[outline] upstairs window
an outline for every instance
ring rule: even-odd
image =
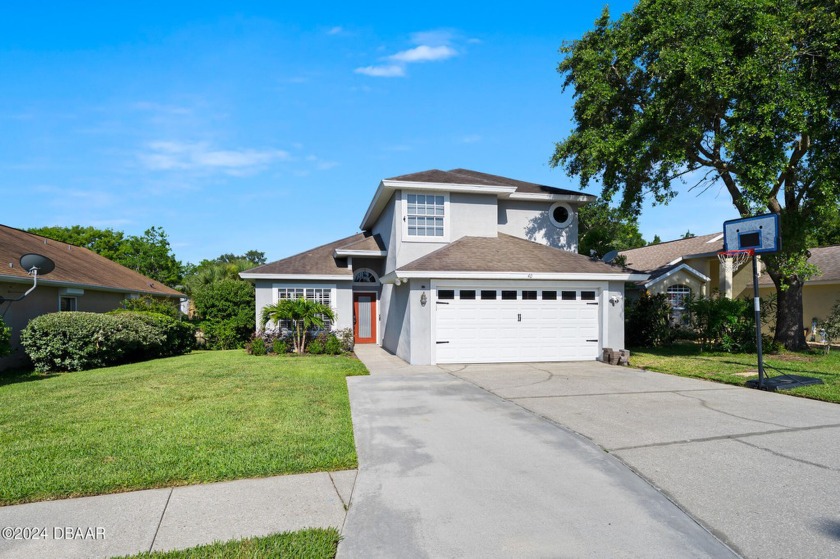
[[[408,237],[422,237],[443,238],[445,234],[445,196],[429,194],[406,194],[406,232]]]

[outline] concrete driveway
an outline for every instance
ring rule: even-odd
[[[360,466],[340,544],[338,557],[648,557],[736,557],[733,552],[660,492],[611,455],[587,439],[525,409],[517,402],[497,395],[476,385],[512,390],[544,380],[549,375],[529,366],[447,368],[409,366],[378,348],[360,347],[356,352],[372,372],[371,376],[348,378],[356,440]]]
[[[452,374],[531,412],[580,433],[639,473],[739,553],[751,558],[840,558],[840,406],[783,395],[590,362],[570,363],[462,366]]]

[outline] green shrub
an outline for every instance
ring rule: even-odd
[[[267,354],[267,350],[266,345],[264,341],[261,337],[256,337],[249,345],[248,352],[252,355],[259,356],[263,356]]]
[[[204,347],[207,349],[222,350],[242,348],[245,344],[248,336],[243,339],[243,328],[230,321],[220,320],[206,320],[199,323],[199,329],[202,334]],[[249,327],[253,329],[253,324]]]
[[[354,348],[355,340],[354,332],[352,328],[346,328],[339,330],[335,333],[339,339],[341,343],[342,349],[347,352],[352,352]]]
[[[21,343],[37,370],[42,372],[61,371],[75,371],[184,353],[192,349],[193,339],[191,328],[163,315],[124,311],[108,314],[77,312],[65,312],[42,315],[32,320],[21,334]]]
[[[331,355],[337,355],[342,353],[342,344],[336,335],[330,334],[327,338],[324,344],[324,352]]]
[[[175,319],[169,316],[153,312],[140,312],[126,311],[119,309],[108,314],[118,316],[128,316],[132,320],[140,321],[153,328],[164,336],[157,349],[156,357],[164,357],[184,354],[195,348],[196,342],[196,328],[190,323],[186,321]],[[143,353],[152,353],[152,348],[145,347]]]
[[[703,349],[716,350],[727,352],[747,352],[755,350],[755,325],[752,301],[747,299],[731,299],[724,297],[714,297],[710,298],[698,298],[687,301],[686,310],[690,318],[690,323],[697,335]]]
[[[196,288],[192,294],[192,299],[208,349],[231,349],[243,347],[251,337],[254,331],[255,307],[254,287],[251,283],[232,279],[225,279]]]
[[[155,313],[164,315],[174,319],[180,319],[182,316],[180,309],[178,300],[157,298],[147,295],[141,297],[123,300],[120,305],[122,309],[130,311]]]
[[[628,345],[632,347],[657,347],[668,344],[673,340],[674,330],[670,324],[671,306],[666,295],[661,293],[652,295],[644,291],[638,300],[627,306],[626,313],[626,332]]]
[[[840,300],[834,304],[828,318],[820,324],[820,328],[824,333],[827,343],[825,347],[826,354],[830,351],[831,343],[836,343],[840,338]]]
[[[308,346],[308,350],[310,354],[323,354],[325,350],[325,343],[318,339],[314,339]]]
[[[281,355],[286,354],[289,350],[289,346],[285,340],[281,338],[276,338],[272,343],[272,350],[274,354]]]
[[[10,342],[11,338],[11,328],[4,323],[2,315],[0,317],[0,357],[8,355],[11,351],[11,346]]]

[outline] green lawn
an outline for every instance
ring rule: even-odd
[[[143,553],[122,559],[250,559],[277,558],[314,559],[330,559],[335,556],[339,539],[338,530],[331,529],[309,529],[296,532],[289,532],[267,536],[201,546],[176,551]]]
[[[676,375],[708,379],[731,384],[742,385],[751,378],[757,378],[757,359],[755,354],[735,354],[712,352],[700,352],[699,347],[692,344],[680,344],[664,348],[631,350],[630,366]],[[834,350],[826,356],[821,350],[804,352],[784,352],[777,354],[768,354],[764,355],[765,371],[770,377],[780,374],[795,374],[821,378],[825,384],[803,387],[781,392],[787,394],[840,403],[840,352]],[[752,376],[743,376],[736,373],[753,372]]]
[[[0,505],[149,488],[294,473],[348,469],[357,465],[345,376],[368,374],[364,366],[355,358],[328,356],[253,357],[238,350],[205,352],[104,369],[44,376],[36,374],[0,378]]]

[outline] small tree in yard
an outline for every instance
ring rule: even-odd
[[[6,325],[1,316],[0,319],[0,357],[8,355],[11,351],[10,339],[11,337],[11,328]]]
[[[831,343],[840,340],[840,300],[834,304],[831,312],[825,321],[821,324],[821,328],[825,331],[826,342],[825,350],[827,354],[830,351]]]
[[[307,332],[314,327],[323,328],[325,319],[335,320],[335,315],[332,309],[328,306],[318,302],[301,298],[296,299],[282,299],[275,304],[264,307],[262,314],[262,323],[264,327],[270,321],[279,325],[281,321],[290,321],[294,327],[292,335],[295,353],[301,354],[305,352]]]

